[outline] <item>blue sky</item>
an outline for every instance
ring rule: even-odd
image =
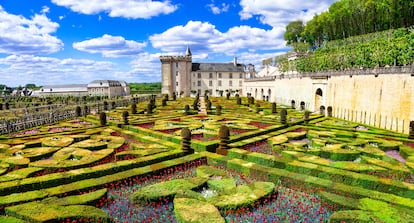
[[[98,79],[117,79],[129,82],[161,82],[159,55],[183,55],[187,46],[191,48],[194,62],[231,62],[235,56],[240,63],[256,64],[256,70],[260,70],[261,60],[289,51],[282,37],[287,23],[300,18],[306,22],[316,13],[326,10],[335,0],[244,0],[237,1],[227,0],[200,0],[196,1],[184,0],[157,1],[143,0],[0,0],[0,85],[17,86],[32,83],[39,85],[85,83]]]

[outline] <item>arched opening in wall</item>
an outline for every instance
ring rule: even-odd
[[[302,101],[300,103],[300,108],[301,110],[305,110],[305,103],[306,102]]]
[[[271,93],[271,89],[268,89],[268,98],[270,101],[272,96]]]
[[[321,105],[319,109],[321,115],[325,115],[325,106]]]
[[[315,93],[314,98],[314,108],[315,110],[319,108],[323,105],[323,92],[321,88],[318,88]]]
[[[257,97],[258,91],[256,87],[255,92],[255,97],[253,98],[257,99]]]
[[[296,104],[295,100],[291,100],[291,108],[294,109],[296,108]]]
[[[264,89],[261,89],[261,95],[263,102],[265,100]]]

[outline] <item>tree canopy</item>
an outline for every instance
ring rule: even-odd
[[[321,46],[326,41],[336,40],[376,32],[392,29],[396,29],[404,27],[408,27],[414,25],[414,1],[410,0],[339,0],[331,5],[327,11],[317,14],[303,26],[301,21],[293,21],[286,26],[286,31],[284,37],[288,45],[292,45],[295,48],[292,44],[296,42],[307,42],[310,49],[315,49]]]

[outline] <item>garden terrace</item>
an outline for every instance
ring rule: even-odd
[[[152,113],[148,113],[148,102],[137,103],[137,114],[132,114],[131,105],[120,107],[106,112],[106,123],[102,124],[98,114],[46,125],[0,137],[0,222],[188,222],[202,220],[213,222],[384,222],[414,222],[414,141],[409,139],[406,135],[334,118],[313,114],[305,121],[304,111],[279,104],[276,113],[272,113],[271,102],[261,101],[249,105],[244,97],[240,105],[232,98],[210,98],[213,107],[204,115],[185,113],[184,106],[193,103],[194,98],[169,99],[163,107],[161,99],[156,99]],[[181,132],[182,128],[188,128],[193,136],[189,144],[194,152],[185,149]],[[219,134],[222,125],[229,127],[229,138],[223,141]],[[287,109],[287,122],[282,125],[280,110]],[[221,114],[215,113],[218,105],[222,106]],[[129,114],[125,123],[123,114],[126,110]],[[222,146],[227,154],[219,152]]]

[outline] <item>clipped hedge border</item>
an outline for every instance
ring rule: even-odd
[[[328,191],[339,192],[343,194],[348,194],[354,198],[361,198],[366,197],[390,203],[410,209],[414,209],[414,200],[412,199],[391,194],[349,185],[332,181],[332,180],[315,177],[310,175],[292,172],[283,169],[267,167],[242,160],[237,160],[237,162],[232,162],[232,165],[228,166],[227,163],[228,157],[215,154],[205,153],[204,153],[207,158],[209,164],[214,165],[220,165],[224,164],[227,168],[236,170],[243,168],[245,172],[249,170],[248,175],[254,175],[261,179],[267,180],[271,182],[294,185],[302,185],[306,187],[311,187],[316,189],[321,188]],[[237,163],[244,166],[242,167],[236,167]]]
[[[196,154],[192,154],[186,156],[161,162],[159,163],[127,170],[120,172],[95,178],[80,180],[75,182],[64,184],[58,186],[42,189],[31,191],[16,193],[0,197],[0,210],[5,207],[20,203],[24,203],[36,200],[40,200],[47,197],[67,195],[75,195],[83,191],[96,190],[94,189],[107,188],[111,184],[127,180],[134,177],[139,177],[160,172],[166,169],[191,162],[203,159],[203,156]]]
[[[69,171],[62,173],[57,173],[49,174],[37,177],[28,178],[20,180],[17,180],[0,183],[0,196],[2,196],[13,193],[29,191],[35,189],[41,189],[82,180],[89,178],[103,176],[139,167],[141,167],[180,157],[186,154],[181,150],[173,150],[166,152],[152,155],[129,160],[119,161],[115,163],[109,163],[87,168],[83,168]]]
[[[283,167],[283,159],[278,159],[281,163],[278,168],[275,163],[275,156],[264,154],[249,153],[251,152],[243,152],[242,158],[246,157],[245,159],[249,161],[258,162],[258,164],[270,167],[285,169],[292,172],[313,176],[338,182],[350,185],[357,185],[367,189],[376,190],[414,199],[414,185],[408,183],[387,179],[382,179],[378,177],[370,175],[362,174],[344,170],[326,166],[322,166],[310,163],[307,163],[295,160],[290,162],[285,162],[285,167]],[[232,157],[238,150],[234,149],[228,150]]]

